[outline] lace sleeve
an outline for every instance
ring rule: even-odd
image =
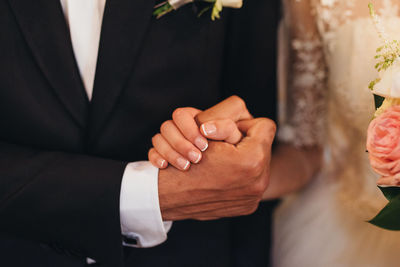
[[[291,143],[298,147],[313,146],[322,144],[324,125],[325,92],[326,88],[326,69],[322,44],[314,17],[310,0],[284,0],[284,4],[285,16],[280,26],[279,37],[280,42],[279,79],[279,124],[280,126],[278,138],[282,141]]]

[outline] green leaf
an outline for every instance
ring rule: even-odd
[[[202,17],[201,16],[212,8],[211,4],[210,6],[204,8],[198,13],[198,17]]]
[[[378,187],[382,192],[386,198],[386,199],[390,201],[391,200],[400,195],[400,188],[398,187],[379,187],[378,185]]]
[[[220,19],[220,12],[223,10],[221,9],[215,5],[214,4],[214,8],[213,6],[211,17],[212,21],[215,21],[216,19]]]
[[[158,19],[165,15],[174,10],[172,6],[168,3],[170,2],[166,2],[156,8],[155,9],[153,12],[153,16],[157,17],[157,19]]]
[[[371,82],[370,82],[369,86],[368,86],[371,91],[373,91],[375,86],[379,81],[380,83],[380,80],[382,79],[378,78],[376,79]]]
[[[375,107],[376,109],[380,108],[382,104],[385,99],[384,97],[376,95],[374,95]]]
[[[388,204],[383,208],[377,216],[370,221],[368,222],[370,223],[381,228],[389,230],[394,230],[399,231],[400,229],[400,195],[395,196],[397,197],[392,198]]]

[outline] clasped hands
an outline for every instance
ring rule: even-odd
[[[159,179],[159,200],[163,220],[170,220],[174,221],[187,219],[206,220],[218,219],[224,217],[233,217],[251,214],[256,210],[269,183],[271,148],[275,135],[276,127],[274,122],[265,118],[253,118],[248,111],[244,101],[236,96],[232,96],[213,107],[203,112],[193,108],[179,108],[173,114],[173,119],[162,124],[160,133],[153,137],[153,147],[149,152],[149,159],[156,167],[160,168]],[[173,166],[168,168],[169,164]]]

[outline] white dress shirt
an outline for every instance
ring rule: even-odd
[[[158,190],[158,169],[154,167],[148,161],[130,163],[126,168],[122,180],[120,198],[120,217],[122,234],[137,241],[137,245],[123,244],[128,246],[143,247],[151,247],[163,243],[167,238],[167,233],[171,227],[172,222],[163,222],[159,205]],[[101,31],[101,29],[106,0],[60,0],[67,23],[69,26],[73,49],[77,63],[89,99],[90,101],[92,97]]]

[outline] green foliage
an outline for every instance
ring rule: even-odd
[[[200,17],[205,13],[211,9],[212,10],[211,15],[212,20],[214,20],[220,18],[220,13],[222,9],[222,4],[220,1],[218,6],[217,4],[217,0],[204,0],[200,1],[203,2],[209,5],[203,8],[202,8],[198,14],[198,17]],[[154,7],[153,16],[154,16],[158,19],[167,14],[175,10],[169,3],[170,2],[166,1]]]
[[[168,3],[170,2],[166,2],[159,6],[156,6],[155,11],[154,9],[153,14],[157,19],[162,17],[163,16],[174,10],[172,6]]]
[[[221,0],[216,0],[213,6],[211,14],[211,18],[214,22],[215,19],[220,19],[220,12],[221,12],[223,8]]]
[[[383,42],[384,45],[380,47],[376,50],[377,55],[375,57],[378,61],[375,66],[378,72],[386,70],[393,65],[395,61],[400,55],[400,45],[399,41],[395,40],[391,40],[386,33],[383,25],[379,17],[375,12],[373,4],[369,3],[368,5],[370,12],[371,17],[376,28],[379,36]],[[380,81],[378,80],[373,80],[369,85],[369,89],[373,90],[375,85]]]
[[[370,90],[373,90],[375,85],[382,79],[378,78],[374,80],[370,82],[370,83],[368,87]]]
[[[375,65],[375,68],[379,71],[388,69],[389,67],[393,65],[394,61],[400,56],[400,52],[399,43],[397,40],[392,40],[394,41],[389,42],[383,46],[378,48],[376,52],[378,54],[374,57],[380,61]]]
[[[395,192],[393,191],[390,190],[386,191],[387,197],[391,199],[390,200],[388,204],[383,208],[377,216],[370,221],[369,222],[374,225],[384,229],[390,230],[394,230],[399,231],[400,229],[400,194],[391,194]]]
[[[375,105],[376,110],[380,108],[382,106],[383,102],[386,99],[383,97],[378,95],[374,95],[374,99]]]
[[[369,3],[368,5],[369,11],[372,17],[375,13],[374,7],[372,3]]]
[[[202,17],[201,16],[212,8],[211,4],[210,6],[208,6],[204,8],[199,12],[198,17]]]
[[[379,188],[387,199],[388,200],[390,201],[395,198],[395,197],[400,195],[400,188],[398,187],[379,187]]]

